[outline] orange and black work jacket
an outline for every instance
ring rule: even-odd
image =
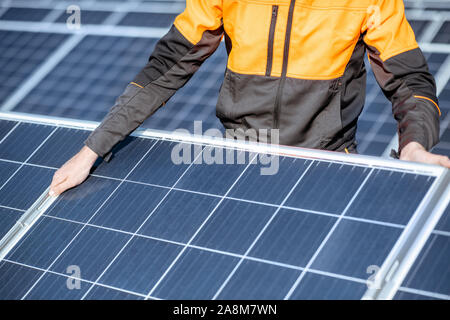
[[[216,49],[224,36],[228,57],[227,68],[215,112],[226,128],[279,129],[279,144],[340,151],[354,147],[357,121],[364,105],[366,81],[364,57],[367,52],[375,76],[386,97],[392,102],[393,114],[398,123],[400,149],[413,140],[429,149],[439,141],[439,111],[435,82],[415,38],[413,31],[406,19],[403,0],[187,0],[185,11],[177,16],[171,29],[157,44],[147,64],[128,86],[99,127],[90,136],[85,143],[99,155],[105,157],[113,146],[134,130],[170,98],[181,87],[186,83],[202,64]]]

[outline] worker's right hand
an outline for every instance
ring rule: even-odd
[[[55,196],[59,195],[65,191],[82,183],[88,176],[93,165],[98,157],[96,153],[86,146],[84,146],[76,155],[69,160],[59,169],[55,173],[52,181],[50,187],[49,196]]]

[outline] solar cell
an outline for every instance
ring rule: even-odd
[[[330,154],[324,152],[307,159],[279,155],[280,176],[287,185],[276,189],[276,178],[256,174],[261,166],[248,161],[257,158],[256,150],[249,147],[245,164],[223,165],[202,163],[175,165],[170,158],[171,152],[179,141],[160,140],[157,134],[146,138],[135,135],[116,149],[114,159],[97,167],[87,181],[56,199],[0,264],[2,273],[13,278],[23,276],[14,288],[9,277],[0,279],[8,291],[0,289],[0,298],[53,299],[145,298],[176,299],[298,298],[361,298],[366,289],[367,267],[371,265],[381,266],[393,247],[406,232],[405,225],[424,198],[429,197],[437,173],[426,173],[425,167],[417,171],[381,165],[382,160],[369,159],[368,164],[352,163],[352,157],[345,156],[344,162],[327,160]],[[27,126],[47,135],[34,135],[41,143],[22,168],[24,175],[16,174],[15,185],[33,180],[35,170],[43,170],[51,174],[59,161],[55,155],[59,153],[66,157],[59,144],[66,139],[75,138],[67,147],[74,153],[88,132],[84,130],[23,122],[16,129]],[[70,290],[67,286],[70,266],[79,267],[81,280],[80,289]],[[32,203],[9,197],[4,207],[26,210]],[[37,182],[37,193],[42,193],[48,183],[48,178]],[[198,159],[212,147],[207,144],[199,149],[203,153],[191,153]],[[22,135],[12,132],[6,139],[19,139]],[[8,210],[8,218],[0,212],[0,218],[11,224]],[[20,165],[20,161],[8,162],[2,159],[0,163]],[[259,192],[278,194],[264,198]],[[363,212],[362,203],[370,203]],[[10,128],[11,122],[0,121]],[[383,198],[387,205],[378,205]],[[375,169],[370,161],[378,162]],[[27,185],[28,194],[34,189]],[[367,202],[369,196],[377,200]]]
[[[2,15],[0,16],[0,20],[24,21],[40,21],[44,19],[51,11],[51,9],[33,8],[34,9],[24,8],[19,8],[11,7]]]
[[[176,14],[164,13],[151,13],[133,12],[129,12],[117,25],[131,26],[154,27],[169,28],[175,20]]]
[[[433,42],[450,44],[450,21],[445,21],[442,26],[438,32],[433,40]]]

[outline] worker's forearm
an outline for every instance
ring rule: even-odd
[[[412,142],[418,143],[428,151],[439,142],[439,115],[437,110],[433,103],[427,101],[427,100],[410,97],[410,98],[394,106],[393,110],[394,116],[398,122],[399,132],[399,153],[407,145]]]
[[[89,137],[86,141],[86,145],[100,156],[105,157],[117,143],[121,141],[139,126],[160,107],[180,88],[184,86],[201,65],[217,48],[220,43],[223,32],[222,25],[216,30],[205,31],[200,41],[194,45],[190,42],[173,26],[170,30],[157,44],[147,64],[129,85],[121,96],[117,99],[116,103],[99,126]]]

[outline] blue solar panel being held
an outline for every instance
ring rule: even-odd
[[[280,173],[285,183],[278,186],[275,177],[257,175],[261,165],[247,163],[239,165],[173,164],[170,154],[177,142],[133,137],[125,141],[115,149],[112,162],[99,164],[84,183],[60,196],[0,263],[0,298],[21,299],[95,299],[102,298],[213,299],[306,299],[360,299],[365,291],[368,265],[381,265],[400,236],[406,224],[435,179],[427,175],[370,168],[364,166],[279,156]],[[88,131],[32,124],[0,121],[1,127],[11,131],[2,143],[29,139],[27,150],[17,150],[13,155],[5,153],[0,161],[1,180],[11,178],[0,191],[0,220],[5,232],[45,189],[55,168],[65,159],[80,148]],[[429,262],[439,263],[443,258],[436,254],[446,246],[446,237],[437,233],[430,239]],[[71,265],[81,269],[80,290],[69,290],[66,285]],[[437,287],[412,281],[416,289],[441,291],[447,287]],[[256,153],[234,150],[235,155],[242,154],[248,159],[255,157]],[[208,152],[209,146],[201,147],[197,152]],[[61,141],[68,141],[67,150],[61,147]],[[395,217],[385,212],[395,212]],[[19,193],[26,188],[26,194]]]

